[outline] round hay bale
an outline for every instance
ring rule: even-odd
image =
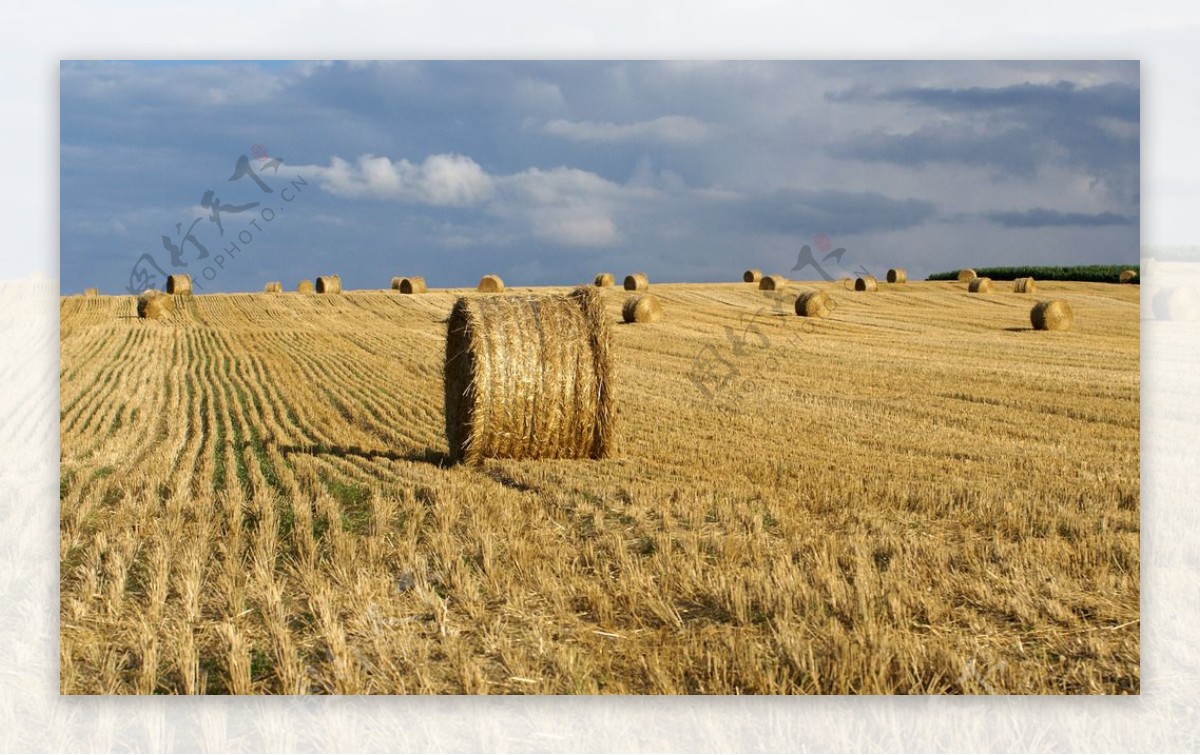
[[[1164,288],[1153,295],[1152,302],[1153,313],[1157,319],[1168,321],[1194,321],[1200,319],[1200,292],[1191,286],[1187,285]]]
[[[174,312],[174,297],[155,289],[147,289],[137,298],[137,314],[140,319],[158,319]]]
[[[174,295],[192,294],[192,283],[190,275],[182,274],[172,274],[167,277],[166,286],[166,293]]]
[[[446,431],[450,460],[476,464],[487,458],[535,459],[548,458],[606,458],[615,448],[616,409],[612,382],[611,333],[602,299],[593,287],[582,287],[564,295],[459,298],[448,319],[444,372]]]
[[[267,282],[264,287],[264,293],[278,293],[282,292],[282,282]]]
[[[312,281],[308,280],[301,280],[297,286],[297,292],[302,293],[314,293],[314,285]]]
[[[1035,280],[1031,277],[1014,278],[1013,285],[1013,293],[1034,293],[1036,290],[1036,285]]]
[[[623,318],[626,323],[645,323],[654,322],[660,319],[662,314],[661,304],[655,295],[645,294],[635,294],[627,299],[623,306],[622,311]]]
[[[760,269],[754,268],[745,271],[743,275],[743,281],[749,283],[757,283],[762,279],[763,275]]]
[[[610,273],[602,273],[597,275],[596,275],[593,282],[596,287],[604,287],[613,286],[615,282],[614,276]]]
[[[89,287],[84,290],[83,295],[89,297],[99,296],[99,289],[95,287]]]
[[[888,269],[886,277],[887,282],[890,284],[901,284],[907,282],[907,274],[906,270],[898,268]]]
[[[824,318],[829,316],[836,305],[833,299],[827,293],[816,290],[808,290],[801,292],[795,303],[795,311],[798,316]]]
[[[315,289],[318,294],[338,294],[342,293],[342,285],[340,279],[340,275],[330,275],[328,276],[321,276],[316,279]]]
[[[975,270],[971,269],[961,269],[957,275],[957,281],[964,282],[972,280],[978,277]]]
[[[758,290],[771,291],[782,290],[785,286],[787,282],[783,276],[777,275],[768,275],[762,277],[758,282]]]
[[[496,293],[503,292],[504,288],[504,284],[502,280],[498,275],[489,274],[482,277],[477,287],[478,292],[491,293]]]
[[[393,277],[391,288],[398,291],[402,294],[421,294],[426,292],[426,285],[423,277],[412,276],[414,277]]]
[[[985,277],[981,278],[975,278],[969,281],[968,290],[972,293],[992,293],[993,285],[992,279]]]
[[[628,275],[624,278],[623,286],[625,290],[634,291],[644,291],[648,289],[649,285],[649,281],[647,277],[644,273],[636,273]]]
[[[1119,282],[1123,284],[1140,283],[1139,275],[1138,271],[1132,270],[1124,270],[1119,275]]]
[[[878,290],[878,284],[876,278],[873,276],[868,275],[856,278],[854,288],[855,291],[873,292]]]
[[[1047,300],[1038,302],[1032,309],[1030,315],[1031,323],[1036,330],[1049,330],[1064,331],[1070,329],[1073,322],[1073,313],[1070,307],[1066,302],[1059,300]]]

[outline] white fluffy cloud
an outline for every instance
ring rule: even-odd
[[[353,197],[395,198],[433,206],[471,206],[486,201],[494,194],[492,178],[472,158],[453,154],[430,155],[419,165],[403,159],[394,162],[388,158],[369,155],[360,156],[354,164],[335,156],[328,166],[311,165],[295,167],[298,172],[313,176],[326,190],[339,195]]]
[[[698,144],[707,140],[713,135],[713,127],[699,120],[684,116],[673,115],[626,124],[587,121],[551,120],[542,126],[542,133],[575,142],[602,142],[606,143],[649,142],[678,145]]]
[[[643,186],[616,183],[588,171],[563,166],[547,170],[532,168],[512,174],[492,176],[470,157],[440,153],[426,157],[420,164],[364,154],[353,162],[334,156],[328,165],[291,166],[299,174],[313,177],[322,188],[340,196],[396,200],[431,206],[477,207],[499,221],[521,224],[526,231],[539,239],[569,246],[592,247],[612,245],[621,239],[618,218],[631,210],[633,203],[659,196],[658,190]]]

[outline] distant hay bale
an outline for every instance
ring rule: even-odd
[[[1123,284],[1139,282],[1139,275],[1138,271],[1132,270],[1124,270],[1119,275],[1119,282]]]
[[[137,298],[137,314],[140,319],[156,319],[174,313],[174,301],[173,296],[154,289],[147,289]]]
[[[972,293],[990,293],[993,288],[993,284],[992,279],[986,277],[980,278],[977,277],[969,281],[968,290]]]
[[[878,290],[878,282],[874,276],[868,275],[856,278],[855,283],[854,290],[857,291],[873,292]]]
[[[890,284],[901,284],[907,282],[907,274],[906,270],[898,268],[888,269],[886,277],[887,282]]]
[[[1194,287],[1187,285],[1181,285],[1162,289],[1152,295],[1151,304],[1154,315],[1158,320],[1173,321],[1195,321],[1200,319],[1200,293]],[[1144,287],[1142,291],[1144,296],[1146,291]]]
[[[398,291],[402,294],[420,294],[426,292],[426,285],[423,277],[412,276],[414,277],[392,277],[391,288]]]
[[[496,293],[503,292],[504,288],[504,284],[502,280],[498,275],[489,274],[482,277],[477,287],[478,292],[491,293]]]
[[[743,281],[749,283],[757,283],[762,279],[763,275],[760,269],[754,268],[745,271],[743,275]]]
[[[823,318],[828,317],[834,306],[833,300],[827,293],[816,290],[808,290],[801,292],[795,303],[796,314],[801,316]]]
[[[758,282],[758,290],[771,291],[782,290],[785,286],[787,282],[783,276],[777,275],[765,275]]]
[[[1036,290],[1036,285],[1035,280],[1031,277],[1014,278],[1013,285],[1013,293],[1034,293]]]
[[[321,276],[316,279],[315,289],[318,294],[338,294],[342,293],[342,284],[340,279],[340,275],[330,275],[328,276]]]
[[[99,296],[99,289],[95,287],[91,287],[84,289],[83,295],[88,297],[92,297]]]
[[[644,273],[636,273],[628,275],[624,278],[623,286],[625,290],[634,291],[644,291],[648,289],[649,285],[649,281],[647,277]]]
[[[297,292],[302,293],[314,293],[314,285],[312,281],[308,280],[301,280],[297,286]]]
[[[278,293],[282,292],[282,282],[269,282],[265,284],[264,288],[264,292],[269,293]]]
[[[597,287],[604,287],[613,286],[615,282],[614,276],[610,273],[602,273],[595,276],[594,281],[594,285]]]
[[[1059,300],[1039,301],[1032,309],[1030,315],[1031,323],[1036,330],[1049,330],[1064,331],[1070,329],[1073,322],[1073,313],[1070,307],[1066,302]]]
[[[475,464],[487,458],[533,459],[548,458],[607,458],[614,449],[616,417],[608,317],[600,295],[593,287],[580,287],[565,295],[459,298],[448,319],[444,372],[446,434],[451,460]]]
[[[622,311],[623,318],[626,323],[645,323],[654,322],[660,319],[662,314],[661,302],[652,294],[635,294],[627,299],[623,306]]]
[[[961,269],[957,275],[957,281],[964,282],[972,280],[978,277],[975,270],[971,269]]]
[[[182,274],[174,274],[167,277],[166,286],[166,293],[175,295],[192,294],[192,283],[190,275]]]

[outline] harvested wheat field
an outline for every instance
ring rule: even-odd
[[[619,325],[625,290],[593,287],[610,319],[616,450],[605,459],[485,460],[477,465],[449,465],[443,408],[446,321],[461,290],[404,297],[353,290],[341,296],[204,295],[182,298],[171,317],[140,321],[129,296],[61,298],[61,689],[62,693],[1122,693],[1139,692],[1139,314],[1137,286],[1046,282],[1037,293],[1069,303],[1076,319],[1068,333],[1032,330],[1029,297],[1003,292],[982,299],[954,282],[911,282],[864,297],[845,294],[840,284],[804,283],[835,296],[839,305],[823,320],[796,316],[793,293],[755,291],[744,284],[655,284],[654,292],[671,314],[653,327]]]

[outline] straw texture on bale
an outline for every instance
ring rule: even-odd
[[[171,294],[188,294],[192,293],[192,283],[190,275],[182,274],[172,274],[167,277],[166,286],[166,293]]]
[[[971,269],[961,269],[957,275],[957,280],[961,282],[973,280],[978,277],[975,270]]]
[[[174,310],[174,300],[172,296],[155,289],[147,289],[137,298],[137,314],[140,319],[156,319],[171,314]]]
[[[654,322],[660,319],[662,314],[661,302],[652,294],[635,294],[627,299],[623,306],[622,311],[623,318],[626,323],[645,323]]]
[[[759,282],[763,276],[761,269],[753,268],[745,271],[743,275],[743,281],[749,283],[754,283]]]
[[[314,293],[314,285],[312,281],[308,280],[301,280],[297,286],[297,292],[302,293]]]
[[[267,282],[264,287],[264,292],[271,293],[278,293],[282,292],[282,282]]]
[[[993,283],[991,279],[986,277],[971,279],[968,286],[969,293],[990,293],[993,288]]]
[[[1039,301],[1032,309],[1030,315],[1031,323],[1036,330],[1047,330],[1064,331],[1070,329],[1073,322],[1073,313],[1070,307],[1066,302],[1058,300]]]
[[[825,292],[814,290],[808,290],[800,293],[795,303],[796,314],[801,316],[823,318],[828,317],[836,305],[833,299]]]
[[[878,290],[878,282],[874,276],[866,275],[855,279],[855,291],[861,291],[872,292]]]
[[[321,276],[316,279],[315,289],[317,293],[324,294],[338,294],[342,293],[342,287],[340,275],[331,275],[327,276]]]
[[[594,285],[598,287],[614,286],[615,282],[614,276],[610,273],[602,273],[595,276]]]
[[[1035,280],[1031,277],[1014,278],[1013,285],[1013,289],[1014,293],[1034,293],[1036,290],[1036,285]]]
[[[907,274],[906,270],[898,268],[888,269],[886,277],[887,282],[890,284],[907,283]]]
[[[759,290],[773,291],[778,290],[782,290],[786,284],[786,280],[783,276],[777,275],[765,275],[758,282],[758,286]]]
[[[89,287],[84,290],[83,295],[86,296],[99,296],[99,289],[95,287]]]
[[[1124,270],[1119,275],[1119,283],[1133,283],[1139,280],[1139,275],[1137,271],[1131,270]]]
[[[647,277],[644,273],[636,273],[628,275],[624,278],[623,286],[625,290],[634,291],[643,291],[648,289],[649,285],[649,281]]]
[[[498,293],[504,291],[504,284],[502,280],[499,276],[492,274],[482,276],[477,288],[478,292],[493,293]]]
[[[391,288],[398,291],[403,294],[420,294],[426,292],[426,285],[423,277],[412,276],[414,277],[393,277],[391,283]]]
[[[535,459],[546,458],[606,458],[614,451],[616,414],[612,380],[611,333],[602,299],[593,287],[580,287],[566,295],[460,298],[454,305],[448,321],[444,375],[446,432],[451,460],[475,464],[487,458]]]

